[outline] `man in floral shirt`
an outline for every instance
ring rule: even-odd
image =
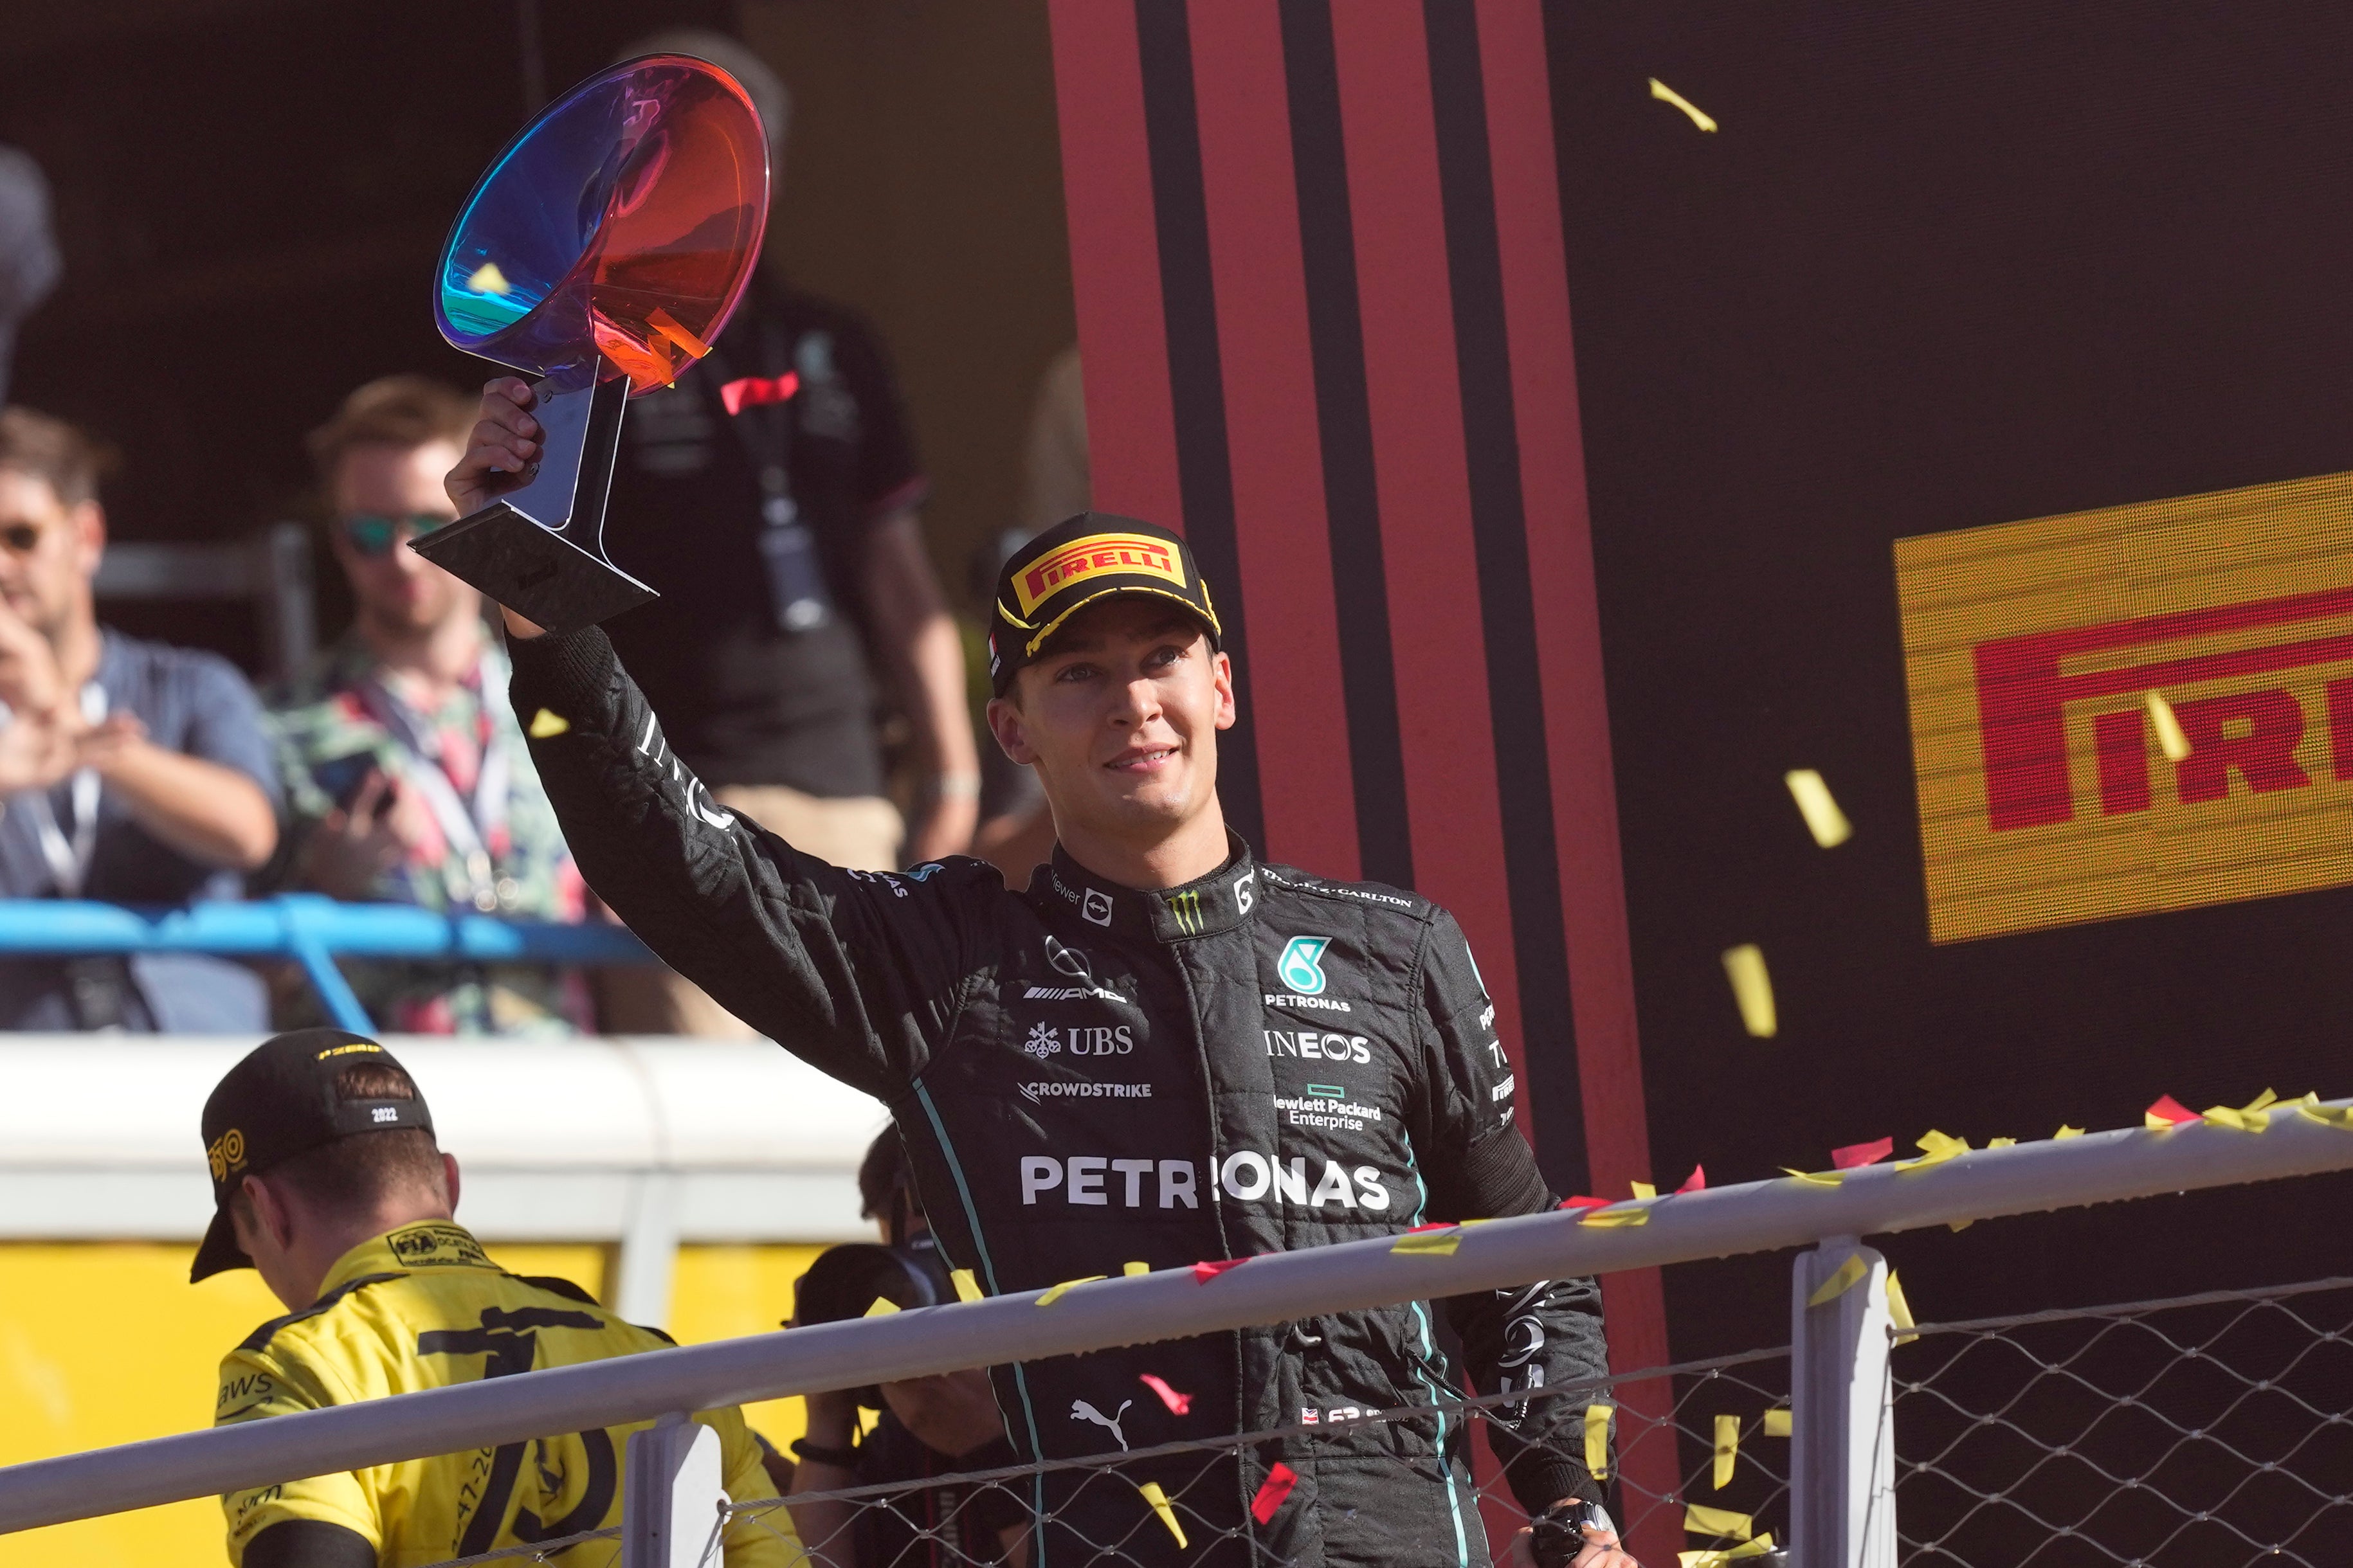
[[[509,668],[475,591],[406,548],[408,540],[454,519],[440,479],[462,450],[474,415],[471,400],[424,377],[391,376],[359,388],[311,443],[332,510],[330,546],[352,586],[357,612],[352,630],[271,706],[291,826],[290,881],[337,897],[554,921],[584,919],[586,895],[506,700]],[[397,1033],[566,1033],[593,1026],[580,975],[528,966],[353,963],[345,967],[377,1026]]]

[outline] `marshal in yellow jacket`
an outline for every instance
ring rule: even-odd
[[[314,1306],[265,1323],[222,1361],[216,1426],[659,1349],[670,1342],[663,1334],[624,1322],[568,1281],[512,1276],[495,1266],[467,1230],[446,1221],[396,1228],[348,1252],[329,1273]],[[412,1568],[618,1523],[626,1439],[641,1423],[336,1474],[225,1495],[230,1560],[241,1566],[247,1546],[272,1524],[312,1520],[357,1533],[375,1548],[380,1568]],[[726,1568],[789,1568],[803,1558],[782,1507],[733,1519],[724,1541]],[[721,1436],[724,1491],[737,1504],[775,1496],[756,1443],[734,1406],[697,1415]]]

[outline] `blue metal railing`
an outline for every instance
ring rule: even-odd
[[[94,901],[0,899],[0,955],[77,955],[175,952],[232,957],[280,957],[298,963],[337,1026],[357,1032],[372,1032],[374,1024],[333,961],[337,957],[438,961],[470,963],[506,963],[588,965],[655,963],[649,950],[626,928],[607,923],[568,924],[508,921],[473,913],[442,914],[412,906],[344,903],[314,894],[291,894],[244,902],[205,902],[171,910],[143,910]]]

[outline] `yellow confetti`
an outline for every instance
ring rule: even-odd
[[[484,294],[503,295],[511,290],[512,285],[495,263],[487,261],[468,277],[466,287],[472,291]]]
[[[895,1314],[902,1310],[898,1305],[885,1299],[877,1297],[862,1316],[869,1318]]]
[[[1989,1150],[2017,1146],[2019,1140],[2009,1137],[1998,1137],[1989,1139],[1986,1147]]]
[[[1810,1173],[1788,1167],[1781,1167],[1785,1173],[1801,1182],[1820,1186],[1836,1187],[1843,1182],[1845,1173],[1841,1171]]]
[[[1916,1146],[1925,1151],[1919,1158],[1896,1163],[1895,1168],[1899,1171],[1917,1170],[1944,1163],[1969,1151],[1971,1146],[1966,1139],[1953,1137],[1932,1129],[1916,1141]]]
[[[710,353],[710,347],[661,308],[657,307],[648,314],[647,324],[656,332],[674,343],[693,358],[699,359]]]
[[[1700,132],[1713,133],[1718,130],[1718,122],[1657,79],[1652,77],[1649,81],[1650,94],[1655,100],[1667,102],[1683,110]]]
[[[1725,1538],[1746,1542],[1755,1534],[1753,1517],[1746,1514],[1694,1504],[1687,1504],[1684,1526],[1686,1532]]]
[[[1145,1482],[1139,1488],[1144,1499],[1160,1520],[1170,1531],[1180,1549],[1189,1549],[1189,1543],[1173,1508],[1161,1485],[1156,1482]]]
[[[1619,1206],[1583,1212],[1578,1222],[1580,1226],[1605,1228],[1618,1228],[1638,1226],[1647,1224],[1651,1212],[1648,1208]]]
[[[567,720],[543,707],[537,710],[528,727],[528,734],[533,739],[547,739],[561,735],[568,731],[571,727]]]
[[[1841,1296],[1866,1277],[1869,1268],[1859,1252],[1849,1255],[1837,1270],[1821,1283],[1809,1298],[1808,1307],[1819,1307]]]
[[[1773,1549],[1773,1538],[1768,1531],[1750,1541],[1728,1549],[1709,1549],[1680,1552],[1677,1556],[1681,1568],[1720,1568],[1741,1560],[1763,1556]]]
[[[1634,1197],[1641,1200],[1653,1199],[1657,1195],[1655,1184],[1647,1182],[1634,1181],[1629,1183]]]
[[[1791,1436],[1792,1426],[1792,1410],[1788,1407],[1778,1407],[1765,1411],[1763,1418],[1763,1434],[1767,1436],[1786,1438]]]
[[[2297,1106],[2298,1114],[2311,1121],[2346,1130],[2353,1130],[2353,1108],[2343,1108],[2310,1103],[2299,1102]]]
[[[2168,761],[2178,764],[2189,759],[2192,749],[2174,710],[2164,696],[2154,689],[2146,693],[2145,703],[2157,735],[2161,752]]]
[[[1894,1326],[1901,1331],[1910,1331],[1915,1327],[1915,1322],[1895,1269],[1891,1268],[1887,1273],[1886,1294],[1889,1315]],[[1895,1338],[1894,1343],[1905,1343],[1918,1339],[1917,1333],[1901,1332]]]
[[[1613,1406],[1604,1404],[1593,1404],[1585,1408],[1583,1424],[1586,1468],[1597,1480],[1605,1479],[1609,1476],[1609,1430]]]
[[[2054,1141],[2076,1138],[2084,1135],[2084,1130],[2072,1125],[2063,1125],[2053,1135]]]
[[[1138,1260],[1124,1262],[1122,1267],[1123,1277],[1134,1277],[1150,1273],[1150,1265],[1146,1262]]]
[[[1066,1293],[1081,1285],[1104,1279],[1106,1276],[1091,1276],[1060,1283],[1050,1289],[1039,1297],[1036,1305],[1040,1308],[1050,1307],[1057,1302]]]
[[[1831,795],[1820,772],[1810,768],[1786,772],[1784,780],[1813,838],[1824,849],[1836,847],[1852,837],[1852,826]]]
[[[1390,1248],[1391,1253],[1434,1256],[1450,1256],[1455,1253],[1462,1237],[1459,1228],[1452,1229],[1410,1232],[1398,1236]]]
[[[1760,947],[1749,942],[1725,951],[1721,957],[1746,1030],[1752,1037],[1771,1038],[1778,1031],[1777,1013],[1768,971]]]
[[[1731,1484],[1735,1474],[1741,1422],[1737,1415],[1719,1414],[1714,1419],[1715,1442],[1712,1476],[1714,1489],[1720,1490]]]
[[[951,1279],[959,1300],[967,1302],[977,1301],[984,1298],[972,1269],[960,1269],[951,1270]]]
[[[2208,1122],[2253,1132],[2267,1131],[2269,1124],[2268,1108],[2276,1102],[2278,1096],[2268,1088],[2256,1100],[2242,1107],[2216,1106],[2208,1108],[2200,1114]]]

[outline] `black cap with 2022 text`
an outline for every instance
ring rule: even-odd
[[[434,1131],[424,1099],[345,1099],[337,1089],[338,1075],[359,1061],[380,1062],[398,1069],[398,1061],[378,1043],[347,1031],[322,1027],[281,1033],[253,1049],[223,1078],[205,1104],[201,1126],[216,1210],[191,1268],[191,1283],[226,1270],[252,1265],[237,1242],[228,1203],[248,1175],[261,1174],[288,1159],[346,1137],[405,1130]]]

